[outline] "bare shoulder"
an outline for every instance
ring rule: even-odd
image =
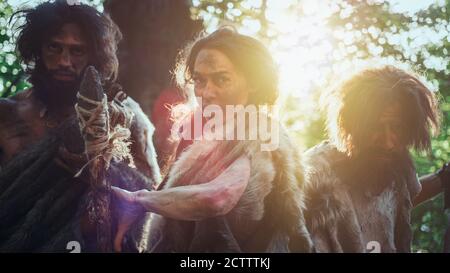
[[[15,104],[22,101],[30,100],[32,96],[33,90],[34,89],[30,88],[19,92],[10,97],[6,98],[0,98],[0,107],[6,107],[6,106]]]
[[[0,123],[5,120],[9,120],[13,117],[16,117],[18,109],[20,104],[29,101],[31,102],[32,98],[32,90],[31,88],[19,92],[13,96],[12,96],[8,98],[0,98]]]
[[[32,98],[33,90],[32,88],[28,88],[28,89],[23,90],[19,92],[8,98],[1,100],[5,100],[17,102],[22,101],[29,100]]]
[[[12,119],[11,118],[11,117],[16,116],[18,105],[19,102],[27,99],[27,98],[31,92],[31,90],[24,90],[8,98],[0,98],[0,124],[1,124],[6,120]]]

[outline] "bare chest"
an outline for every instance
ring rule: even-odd
[[[0,162],[2,165],[30,145],[40,140],[45,135],[49,128],[45,121],[40,115],[39,107],[29,100],[25,100],[12,103],[6,110],[6,115],[3,116],[0,125],[0,138],[1,152]]]

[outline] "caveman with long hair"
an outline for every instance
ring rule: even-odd
[[[205,138],[209,122],[220,116],[224,118],[214,125],[215,130],[228,130],[234,126],[245,125],[244,130],[250,131],[263,122],[255,120],[241,123],[235,115],[225,111],[227,107],[248,107],[259,111],[261,105],[273,105],[277,97],[277,69],[271,55],[262,43],[251,37],[240,34],[230,27],[224,27],[208,35],[203,35],[189,47],[180,64],[182,75],[181,80],[193,84],[195,95],[203,100],[197,109],[204,112],[215,109],[216,116],[203,116],[207,121],[203,128],[203,137],[185,141],[180,144],[177,158],[159,191],[140,191],[132,192],[115,188],[115,193],[124,203],[129,215],[122,218],[115,246],[119,251],[122,243],[121,236],[141,211],[152,212],[154,217],[150,230],[149,250],[155,252],[311,252],[311,242],[304,223],[302,186],[304,179],[298,151],[282,128],[269,138],[225,138]],[[277,147],[264,149],[264,145],[274,138],[280,138]],[[267,112],[264,118],[269,121],[271,116]]]
[[[429,151],[431,147],[430,134],[438,131],[439,121],[439,114],[435,95],[414,75],[392,66],[362,70],[345,81],[327,97],[328,129],[331,139],[312,148],[305,153],[307,180],[305,192],[307,201],[306,222],[317,252],[409,252],[412,236],[410,225],[410,212],[414,206],[441,192],[450,182],[441,179],[448,170],[444,169],[419,180],[408,150]]]
[[[116,52],[121,33],[108,16],[87,5],[81,4],[70,5],[67,1],[58,0],[41,4],[33,8],[20,11],[15,14],[18,24],[17,51],[27,70],[32,87],[0,102],[0,251],[66,251],[67,243],[77,241],[82,251],[97,251],[95,223],[88,217],[87,206],[90,201],[85,195],[89,190],[86,172],[74,180],[74,175],[86,164],[85,149],[91,150],[101,145],[86,145],[81,135],[75,106],[80,88],[87,94],[99,95],[100,100],[105,92],[108,103],[119,114],[127,113],[129,122],[121,132],[129,132],[131,136],[131,155],[137,168],[137,172],[128,172],[129,168],[112,167],[109,174],[115,178],[124,176],[134,183],[120,185],[135,190],[152,187],[152,183],[159,181],[159,171],[152,142],[153,127],[136,102],[126,96],[116,82],[118,67]],[[92,107],[92,100],[83,99],[82,103]],[[83,76],[88,67],[90,71],[82,86]],[[108,120],[110,127],[115,129],[116,121]],[[112,138],[104,140],[108,146],[113,142]],[[113,118],[114,114],[105,110],[108,117]],[[88,125],[85,132],[93,131]],[[129,239],[130,245],[137,242]],[[106,133],[107,128],[99,128]],[[137,249],[136,244],[129,249]]]

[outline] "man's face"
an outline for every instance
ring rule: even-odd
[[[83,36],[80,28],[76,24],[68,23],[63,26],[57,35],[54,36],[44,43],[42,49],[42,59],[45,66],[53,79],[60,82],[72,82],[80,78],[82,72],[88,63],[88,51],[85,37]]]
[[[203,107],[213,104],[218,105],[224,109],[226,105],[247,105],[250,89],[246,80],[242,74],[236,68],[227,56],[218,50],[212,49],[202,49],[198,54],[195,61],[193,77],[194,83],[195,95],[202,98]]]
[[[382,112],[377,121],[374,127],[373,131],[369,140],[370,149],[375,152],[375,156],[379,159],[384,161],[388,161],[394,157],[391,156],[406,149],[405,145],[406,146],[403,142],[401,136],[401,129],[403,123],[401,119],[401,108],[399,104],[394,104],[387,107]]]
[[[412,167],[410,157],[407,151],[402,135],[403,116],[401,113],[401,108],[399,104],[392,104],[384,108],[369,128],[366,139],[363,140],[356,156],[350,158],[338,167],[338,171],[342,172],[341,175],[347,176],[348,181],[352,181],[358,188],[369,192],[372,194],[379,194],[394,180],[407,176]]]

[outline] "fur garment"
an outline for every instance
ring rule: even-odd
[[[17,155],[0,173],[0,252],[70,252],[69,242],[75,241],[79,243],[81,252],[97,252],[95,228],[86,219],[87,195],[89,191],[89,184],[85,177],[74,178],[72,173],[58,163],[58,153],[62,140],[53,134]],[[106,177],[115,185],[133,191],[144,188],[151,182],[146,177],[122,163],[112,162]],[[136,252],[145,250],[147,246],[147,235],[149,219],[147,215],[134,224],[125,241],[124,251]],[[113,218],[119,207],[114,206],[113,200]]]
[[[401,179],[387,183],[381,190],[375,191],[368,186],[362,185],[357,187],[349,181],[343,181],[337,174],[335,170],[336,164],[345,159],[346,155],[340,152],[331,143],[325,142],[308,150],[304,155],[307,176],[305,188],[306,204],[307,209],[305,215],[310,234],[317,252],[370,252],[374,251],[389,252],[410,252],[412,234],[410,224],[410,214],[412,207],[412,199],[422,190],[413,166]]]
[[[167,182],[163,189],[185,185],[206,183],[214,179],[236,159],[244,155],[250,160],[251,168],[250,179],[244,192],[237,204],[228,214],[218,217],[213,217],[198,221],[188,221],[174,220],[157,215],[153,215],[153,221],[151,225],[151,231],[150,251],[155,252],[310,252],[312,248],[310,237],[306,229],[303,213],[304,206],[302,189],[304,181],[303,170],[297,150],[285,132],[280,129],[279,148],[273,151],[263,151],[260,146],[262,141],[256,140],[235,141],[227,140],[202,140],[196,141],[183,152],[170,170]]]

